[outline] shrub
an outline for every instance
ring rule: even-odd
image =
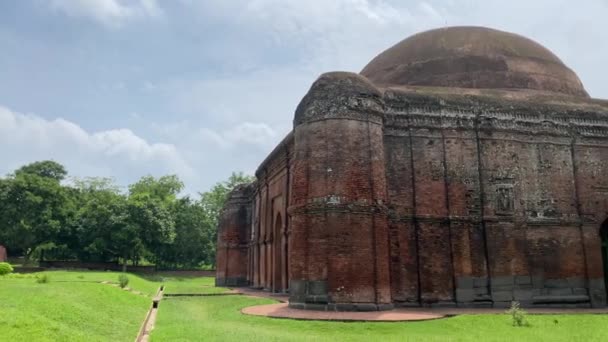
[[[14,269],[13,268],[9,263],[5,262],[0,262],[0,275],[6,275],[12,273]]]
[[[512,325],[521,327],[522,326],[528,326],[528,322],[526,318],[527,312],[520,307],[520,303],[516,301],[512,301],[510,309],[505,312],[510,315],[512,319]]]
[[[36,282],[40,284],[45,284],[50,282],[50,276],[46,274],[42,274],[44,275],[36,276]]]
[[[124,288],[128,285],[129,281],[129,278],[124,274],[120,274],[118,278],[120,287],[123,288]]]

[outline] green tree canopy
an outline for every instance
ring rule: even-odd
[[[0,186],[0,238],[11,249],[20,251],[29,257],[36,248],[41,245],[50,246],[64,245],[68,235],[67,228],[75,213],[76,205],[72,192],[58,182],[67,175],[64,167],[56,162],[46,161],[29,164],[17,170],[14,175],[3,179]]]
[[[16,170],[15,174],[17,175],[27,174],[36,175],[40,177],[53,179],[57,181],[63,180],[66,176],[67,172],[63,165],[51,160],[47,160],[45,161],[40,161],[31,163],[24,166]]]
[[[62,182],[69,175],[63,165],[53,161],[40,161],[23,166],[10,175],[0,179],[0,243],[6,246],[11,254],[24,255],[30,258],[68,259],[72,260],[112,262],[122,261],[125,266],[127,261],[134,263],[144,259],[162,267],[197,267],[201,265],[212,265],[215,260],[215,249],[218,219],[229,192],[239,184],[251,182],[255,178],[239,173],[234,173],[225,181],[217,183],[209,191],[200,193],[200,199],[194,200],[189,197],[178,197],[185,185],[175,174],[160,177],[146,176],[129,186],[127,192],[122,192],[112,179],[99,177],[72,178],[70,182]]]

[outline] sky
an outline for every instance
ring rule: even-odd
[[[196,194],[227,178],[234,170],[251,174],[279,141],[291,130],[294,109],[319,74],[330,71],[359,71],[378,53],[416,32],[444,26],[479,25],[517,33],[535,40],[550,49],[578,74],[590,95],[596,98],[608,98],[607,68],[608,54],[608,0],[567,1],[561,0],[452,0],[420,1],[388,0],[21,0],[0,2],[0,175],[8,174],[24,164],[39,160],[52,159],[65,165],[70,175],[77,177],[95,176],[113,177],[120,186],[125,186],[145,175],[177,174],[185,184],[185,194]]]

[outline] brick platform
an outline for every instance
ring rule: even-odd
[[[370,311],[364,312],[342,311],[325,311],[303,310],[289,308],[287,303],[279,303],[275,304],[263,305],[248,307],[241,310],[243,314],[272,317],[275,318],[284,318],[306,320],[354,321],[416,321],[436,319],[446,317],[446,315],[439,313],[406,309],[398,309],[387,311]]]
[[[243,289],[235,289],[235,292],[254,297],[261,297],[281,301],[281,303],[254,306],[243,308],[241,312],[248,315],[263,316],[274,318],[280,318],[304,320],[354,321],[396,322],[401,321],[420,321],[444,318],[459,315],[500,314],[504,313],[506,309],[486,308],[397,308],[393,310],[383,311],[356,312],[352,311],[326,311],[304,310],[289,308],[286,294],[276,294],[265,291],[241,288]],[[531,308],[525,310],[531,314],[608,314],[608,308]]]
[[[444,318],[459,315],[498,314],[503,314],[506,310],[498,309],[437,308],[400,308],[388,311],[363,312],[341,311],[343,312],[329,311],[302,310],[289,308],[287,303],[278,303],[276,304],[260,305],[245,308],[241,310],[243,314],[276,318],[282,318],[304,320],[354,321],[369,321],[386,322],[409,321],[420,321]],[[573,309],[551,308],[538,309],[535,308],[527,310],[529,314],[608,314],[608,308],[598,309]]]

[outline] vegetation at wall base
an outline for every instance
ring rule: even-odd
[[[529,323],[527,319],[527,312],[521,308],[520,302],[516,301],[512,301],[511,306],[507,311],[506,313],[511,316],[513,326],[521,327],[524,326],[529,326]]]

